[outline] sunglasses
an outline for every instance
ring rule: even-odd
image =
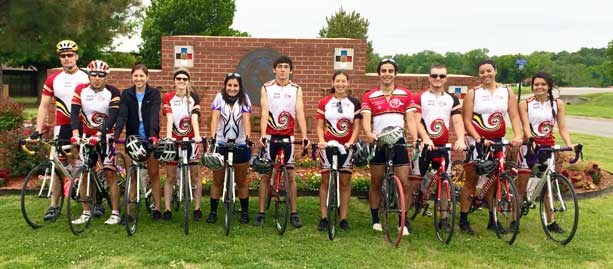
[[[103,78],[107,76],[108,75],[104,72],[100,71],[90,71],[89,74],[89,76],[94,77],[99,77]]]
[[[71,53],[67,54],[59,54],[59,58],[72,58],[76,55],[74,53]]]
[[[235,78],[239,78],[242,76],[238,73],[233,73],[231,72],[226,74],[226,78],[235,77]]]
[[[189,81],[189,78],[185,77],[175,77],[175,81],[185,81],[185,82]]]
[[[396,64],[395,60],[390,58],[384,58],[386,59],[382,59],[380,62],[380,64],[386,63],[390,62]]]
[[[445,74],[430,74],[429,76],[434,79],[438,78],[443,79],[444,79],[448,76]]]
[[[341,113],[342,115],[343,111],[342,104],[339,100],[339,102],[337,102],[338,113]]]

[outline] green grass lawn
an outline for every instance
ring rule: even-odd
[[[593,94],[581,96],[588,99],[588,101],[584,103],[571,105],[566,105],[566,111],[568,115],[572,115],[592,117],[607,118],[613,118],[613,93],[601,93],[597,94]]]
[[[326,234],[316,230],[319,202],[313,197],[299,198],[299,209],[305,225],[302,229],[288,228],[284,236],[277,235],[269,215],[263,228],[249,225],[234,226],[229,237],[224,236],[221,218],[213,225],[204,222],[192,224],[189,237],[183,234],[178,213],[171,222],[153,222],[145,218],[134,237],[128,237],[122,226],[107,226],[103,224],[104,219],[96,219],[89,230],[79,236],[74,236],[67,227],[65,215],[56,223],[34,231],[25,224],[20,212],[18,195],[0,196],[0,211],[3,217],[0,226],[0,268],[61,267],[90,268],[319,268],[613,268],[613,253],[609,250],[613,235],[610,231],[610,225],[613,221],[613,195],[589,200],[581,200],[580,225],[574,240],[566,247],[547,240],[541,229],[536,210],[522,219],[520,236],[513,246],[509,246],[498,240],[493,232],[485,230],[488,214],[484,211],[478,211],[469,217],[478,235],[455,234],[450,245],[443,245],[436,240],[430,218],[420,216],[413,222],[414,232],[403,240],[398,249],[392,248],[383,238],[382,233],[373,232],[370,227],[370,215],[368,202],[351,198],[349,221],[352,225],[349,232],[340,232],[334,241],[329,241]],[[257,199],[252,199],[251,210],[255,211]]]

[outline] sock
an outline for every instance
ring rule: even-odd
[[[468,212],[460,212],[460,221],[463,222],[468,222],[467,218],[468,214]]]
[[[116,215],[119,216],[119,210],[112,210],[111,214],[112,212],[112,215]]]
[[[238,199],[240,200],[241,210],[243,212],[248,212],[249,204],[249,198],[244,198],[246,199]]]
[[[219,202],[219,199],[215,199],[211,198],[210,199],[211,212],[215,212],[216,214],[218,206]]]
[[[378,208],[371,208],[371,216],[373,224],[375,223],[379,223]]]
[[[489,211],[489,223],[494,223],[494,215],[492,211]]]

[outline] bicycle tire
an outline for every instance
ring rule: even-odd
[[[110,210],[111,208],[112,210],[112,202],[110,196],[110,187],[108,183],[108,180],[105,173],[106,169],[102,169],[102,170],[97,171],[97,177],[99,180],[101,191],[96,190],[98,191],[97,192],[96,199],[97,197],[96,203],[102,206],[103,206],[102,200],[105,199]],[[115,173],[116,179],[117,181],[117,174],[114,170],[113,173]]]
[[[43,227],[57,219],[50,221],[44,221],[43,217],[50,205],[51,197],[45,197],[49,191],[52,163],[48,161],[33,167],[29,172],[25,179],[21,190],[20,197],[21,212],[27,224],[33,229],[37,229]],[[60,198],[58,202],[59,211],[61,212],[64,200],[64,196],[62,191],[60,191]],[[59,175],[57,168],[55,172],[56,176],[54,184],[61,184],[61,180],[58,180],[57,175]],[[43,186],[42,181],[46,178],[47,181]]]
[[[494,189],[494,195],[491,202],[493,206],[493,212],[495,223],[495,229],[497,237],[511,245],[513,244],[519,232],[520,218],[520,207],[517,198],[517,190],[511,177],[505,173],[499,176],[500,189],[497,184],[493,185]],[[500,196],[500,201],[496,198]]]
[[[183,208],[183,228],[185,235],[189,235],[189,221],[190,201],[190,196],[189,194],[191,190],[191,181],[189,177],[188,176],[188,171],[189,167],[188,166],[184,166],[181,170],[183,180],[182,183],[183,192],[182,196]]]
[[[285,166],[277,175],[281,177],[279,181],[280,186],[277,186],[279,190],[275,197],[274,219],[274,223],[277,231],[282,236],[286,230],[289,217],[289,207],[291,199],[289,192],[290,192],[288,174]]]
[[[337,184],[339,180],[339,171],[331,171],[329,178],[328,198],[327,213],[328,225],[327,230],[329,239],[332,240],[335,238],[336,232],[336,227],[338,219],[339,213],[338,201],[339,197],[337,195],[337,190],[338,186]]]
[[[226,167],[226,177],[225,186],[226,190],[223,202],[224,202],[225,215],[224,216],[224,227],[225,235],[228,236],[230,231],[231,223],[231,217],[233,213],[234,207],[233,187],[234,177],[234,170],[230,167]]]
[[[89,197],[87,194],[83,195],[79,192],[83,188],[87,188],[87,173],[95,177],[95,173],[90,173],[90,171],[87,167],[80,167],[74,175],[70,182],[69,193],[67,203],[67,210],[68,224],[73,234],[78,235],[90,227],[91,222],[93,218],[93,212],[90,212],[90,216],[86,222],[80,224],[74,223],[81,215],[84,209],[84,205],[88,205],[91,211],[93,209],[93,205],[96,198],[96,190],[94,181],[90,177],[89,188]],[[82,182],[83,183],[79,186],[78,182]]]
[[[421,190],[417,190],[418,194],[419,193],[416,197],[414,194],[414,200],[412,208],[414,209],[412,213],[409,214],[411,220],[414,220],[418,214],[419,215],[422,211],[422,210],[426,210],[423,208],[425,208],[422,203],[424,193],[421,192]]]
[[[130,236],[134,235],[136,232],[139,220],[140,212],[140,207],[142,200],[143,196],[143,192],[139,189],[137,187],[138,178],[136,178],[136,170],[139,169],[133,166],[129,170],[125,183],[124,196],[124,220],[126,228],[127,234]],[[140,195],[136,194],[140,191]],[[135,178],[133,181],[133,174]]]
[[[386,181],[388,183],[384,186],[381,200],[382,208],[381,212],[383,221],[383,228],[386,240],[396,248],[401,242],[405,225],[406,209],[403,188],[400,179],[394,175],[387,180],[383,179],[384,185]]]
[[[578,227],[579,217],[579,209],[578,200],[572,183],[564,176],[556,173],[551,174],[552,189],[554,204],[554,218],[559,227],[563,229],[564,233],[557,233],[549,230],[547,226],[548,224],[546,206],[546,195],[547,189],[546,184],[543,188],[540,201],[540,216],[542,227],[548,238],[563,245],[567,244],[573,239]],[[566,209],[561,208],[564,204]]]
[[[123,193],[125,188],[125,181],[127,177],[128,167],[125,159],[125,155],[124,154],[120,152],[116,152],[115,155],[115,166],[116,180],[120,190],[120,193]]]
[[[434,205],[433,222],[437,238],[441,242],[447,244],[451,241],[453,235],[457,208],[455,192],[455,186],[448,177],[444,176],[441,179],[441,186],[437,186],[437,192],[445,195],[444,199],[437,194],[434,200]],[[442,212],[448,212],[448,215],[446,219],[447,227],[441,227]]]

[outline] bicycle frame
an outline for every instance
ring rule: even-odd
[[[193,142],[186,138],[181,141],[176,143],[178,147],[179,157],[179,161],[177,165],[177,171],[179,175],[179,186],[181,186],[179,189],[179,201],[183,203],[183,190],[184,192],[183,184],[190,184],[189,193],[189,201],[193,201],[193,192],[191,186],[191,176],[189,166],[188,157],[189,155],[187,151],[187,144]]]

